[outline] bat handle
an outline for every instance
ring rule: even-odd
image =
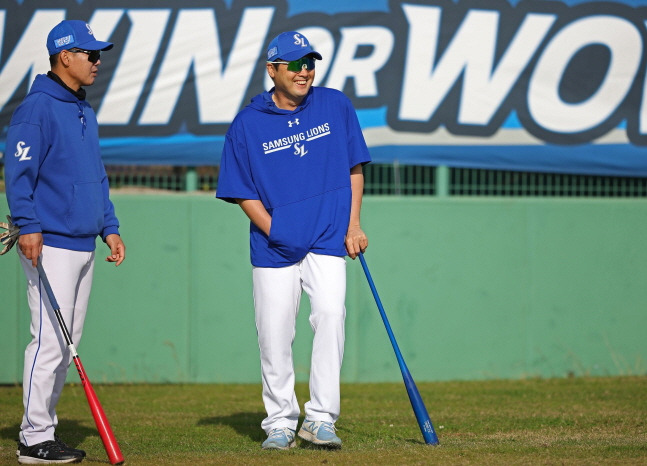
[[[60,312],[60,307],[58,304],[42,264],[40,255],[37,260],[37,267],[40,279],[54,311],[56,317],[58,321],[65,340],[68,347],[71,347],[73,355],[76,352],[74,348],[72,340],[64,320]]]
[[[395,351],[399,366],[402,369],[408,370],[405,362],[403,358],[387,317],[375,285],[372,278],[363,254],[360,251],[359,258],[371,290],[377,305],[391,343]]]
[[[53,308],[60,309],[60,308],[54,295],[48,279],[43,267],[40,255],[37,260],[37,269],[42,283],[45,289],[46,293]]]

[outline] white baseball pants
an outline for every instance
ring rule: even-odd
[[[23,392],[24,414],[21,426],[20,441],[28,446],[54,439],[54,432],[57,425],[56,407],[61,394],[72,358],[44,288],[41,283],[37,269],[18,251],[27,280],[27,293],[31,316],[31,340],[25,351],[23,383]],[[44,246],[42,253],[42,264],[75,347],[80,343],[92,282],[95,252],[74,251]]]
[[[340,375],[344,346],[345,299],[346,289],[346,263],[344,257],[339,257],[309,253],[303,260],[294,265],[281,268],[253,267],[253,288],[256,324],[260,351],[264,405],[268,415],[262,422],[261,426],[268,434],[272,429],[286,427],[296,430],[300,410],[294,389],[295,379],[292,348],[295,335],[296,322],[302,290],[308,294],[311,306],[310,323],[314,333],[310,374],[310,399],[305,405],[306,419],[335,423],[340,413]]]

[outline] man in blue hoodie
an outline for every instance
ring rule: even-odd
[[[314,332],[310,379],[310,399],[305,405],[305,418],[298,435],[312,444],[339,449],[342,443],[335,433],[335,424],[340,412],[340,375],[344,345],[346,274],[346,254],[353,259],[367,248],[368,241],[360,226],[360,213],[364,181],[362,167],[370,158],[355,111],[347,97],[337,90],[313,86],[315,61],[322,58],[302,34],[292,31],[279,34],[268,46],[266,70],[275,85],[270,91],[259,94],[235,118],[227,133],[221,161],[217,197],[229,202],[238,203],[250,220],[250,246],[256,323],[260,350],[264,402],[267,414],[261,425],[269,437],[261,446],[265,449],[287,449],[295,446],[295,435],[300,411],[294,390],[295,379],[292,352],[296,320],[302,289],[309,295],[311,307],[310,322]]]
[[[100,62],[100,51],[112,49],[113,44],[96,40],[88,24],[82,21],[65,20],[50,31],[46,42],[52,71],[36,77],[27,96],[14,112],[7,135],[5,165],[7,198],[13,222],[20,230],[18,253],[27,279],[32,338],[25,351],[23,386],[24,415],[22,421],[17,454],[20,464],[81,462],[86,452],[68,447],[55,433],[58,422],[56,409],[72,359],[48,299],[43,291],[36,266],[39,256],[57,298],[63,318],[76,346],[80,342],[93,276],[96,237],[100,236],[111,251],[106,261],[120,265],[125,258],[125,246],[119,234],[119,226],[109,194],[108,180],[99,150],[98,124],[93,110],[85,98],[85,87],[94,84]]]

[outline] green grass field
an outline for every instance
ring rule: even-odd
[[[343,450],[332,451],[309,448],[301,444],[289,451],[262,451],[260,445],[265,436],[259,426],[264,416],[260,385],[100,385],[95,388],[107,414],[128,464],[299,464],[381,464],[385,465],[434,464],[500,465],[505,464],[647,464],[647,377],[540,379],[529,380],[420,383],[419,388],[440,439],[440,447],[424,445],[403,384],[355,384],[342,386],[342,415],[337,424],[338,434],[344,442]],[[81,385],[65,387],[58,411],[60,421],[58,432],[68,444],[87,450],[87,464],[109,464],[96,430]],[[22,409],[20,386],[0,386],[0,464],[16,464],[15,445]],[[296,391],[301,403],[307,400],[307,385],[299,384]]]

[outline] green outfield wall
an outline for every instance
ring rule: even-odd
[[[361,216],[371,244],[365,256],[403,355],[416,381],[597,375],[647,374],[647,200],[502,198],[366,197]],[[103,261],[109,250],[99,244],[94,285],[84,336],[78,347],[88,373],[95,382],[228,382],[259,383],[260,373],[251,291],[251,268],[248,257],[248,223],[239,208],[214,199],[211,195],[184,194],[170,195],[113,194],[128,257],[119,269]],[[348,260],[347,324],[343,382],[400,381],[400,371],[359,261]],[[24,278],[15,251],[0,258],[0,332],[0,383],[18,383],[22,377],[23,351],[29,336],[29,312],[26,304]],[[294,349],[298,380],[307,381],[312,333],[308,324],[309,303],[303,299]],[[0,194],[0,213],[7,212],[5,194]]]

